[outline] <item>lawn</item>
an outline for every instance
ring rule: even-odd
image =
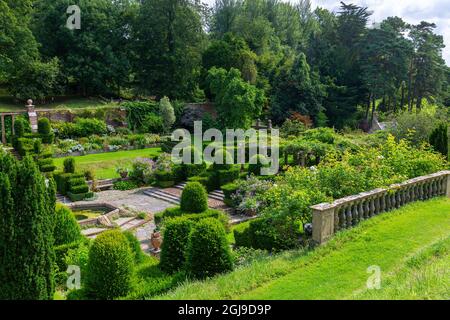
[[[151,148],[147,149],[144,149],[125,151],[112,152],[75,157],[76,167],[78,171],[93,170],[97,179],[109,179],[118,178],[119,176],[116,172],[116,168],[119,166],[124,166],[130,168],[133,160],[140,157],[145,158],[152,158],[159,155],[161,152],[161,148]],[[55,160],[55,164],[59,170],[63,170],[63,163],[65,158],[58,158],[53,160]]]
[[[394,298],[431,298],[447,299],[450,293],[444,283],[445,273],[441,272],[448,267],[448,256],[443,248],[447,248],[450,235],[450,199],[440,198],[428,201],[410,204],[401,209],[375,217],[350,230],[339,233],[326,245],[311,251],[302,250],[283,253],[275,256],[258,260],[231,273],[215,277],[209,280],[186,283],[168,294],[158,297],[164,299],[336,299],[371,298],[371,294],[377,299]],[[381,290],[375,292],[366,290],[366,283],[370,275],[366,270],[371,266],[379,266],[381,270]],[[421,261],[417,271],[411,261]],[[437,274],[429,270],[440,270]],[[417,273],[424,277],[416,278]],[[421,292],[415,295],[416,290]]]

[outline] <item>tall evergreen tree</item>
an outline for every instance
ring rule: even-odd
[[[0,274],[2,278],[0,285],[0,299],[13,299],[42,300],[53,299],[54,289],[54,261],[53,240],[54,194],[53,183],[49,183],[49,188],[34,162],[30,157],[26,157],[22,162],[18,163],[11,159],[9,155],[0,154],[0,163],[3,169],[7,169],[18,173],[6,175],[2,169],[0,176],[0,191],[2,198],[0,217]]]

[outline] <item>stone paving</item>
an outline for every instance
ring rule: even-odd
[[[160,212],[170,207],[174,207],[174,205],[165,201],[153,198],[143,194],[143,190],[147,189],[149,188],[142,188],[128,191],[110,190],[97,193],[98,198],[93,201],[84,201],[77,203],[81,205],[85,203],[108,203],[115,206],[120,208],[129,209],[134,211],[141,212],[152,213],[152,214]]]

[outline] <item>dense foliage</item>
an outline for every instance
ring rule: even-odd
[[[53,299],[54,289],[54,271],[55,255],[53,247],[53,230],[55,211],[55,187],[52,179],[47,185],[33,160],[28,156],[21,163],[0,151],[0,193],[1,197],[0,206],[0,255],[1,259],[0,268],[0,294],[2,299],[23,300],[44,300]]]
[[[77,242],[81,240],[81,232],[80,227],[74,215],[70,209],[66,207],[61,205],[57,205],[55,213],[54,238],[54,245],[57,246]]]
[[[207,197],[207,193],[204,187],[200,183],[196,182],[189,182],[185,187],[182,194],[181,198],[181,202],[180,206],[182,211],[189,213],[200,213],[205,211],[208,207]]]
[[[131,280],[133,269],[133,263],[135,255],[133,254],[127,237],[119,231],[114,230],[105,232],[97,237],[91,247],[89,253],[89,259],[87,269],[87,276],[85,288],[85,293],[89,298],[106,300],[107,299],[112,299],[124,296],[128,293],[131,287]]]

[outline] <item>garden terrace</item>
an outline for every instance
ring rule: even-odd
[[[446,195],[450,199],[450,170],[440,172],[408,180],[402,183],[392,185],[388,188],[381,188],[336,200],[332,204],[327,203],[319,204],[311,207],[313,210],[313,240],[319,243],[323,243],[332,237],[335,232],[354,226],[361,221],[371,218],[376,215],[399,208],[411,202],[427,200],[432,198]]]

